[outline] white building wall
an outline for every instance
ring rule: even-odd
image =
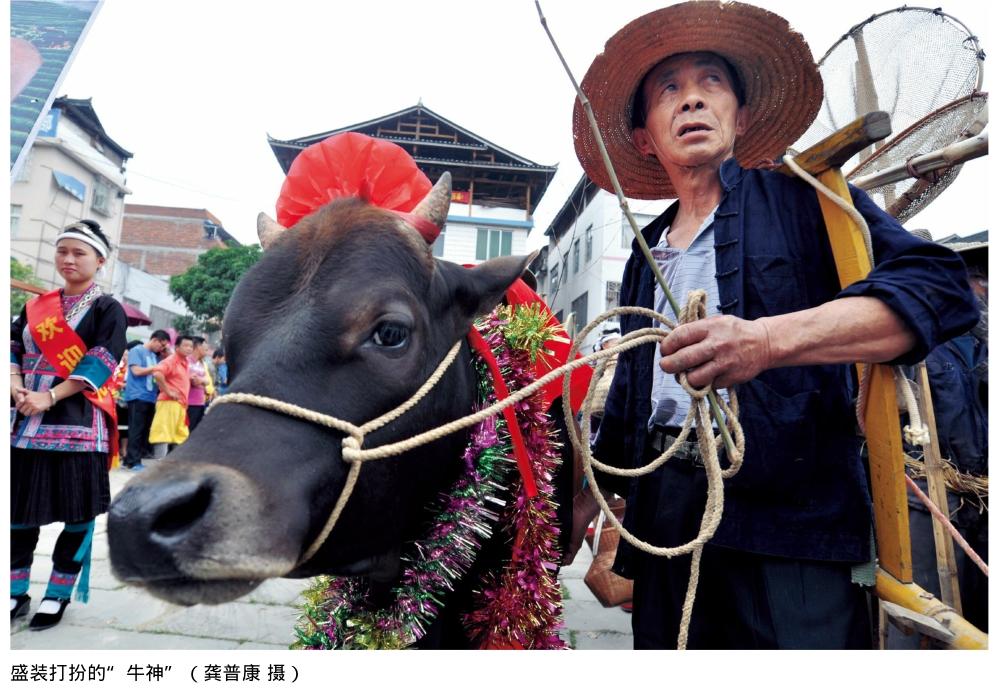
[[[579,214],[570,229],[557,240],[550,240],[547,263],[549,284],[547,293],[549,307],[565,323],[573,311],[574,303],[586,294],[586,316],[584,323],[579,317],[573,334],[578,333],[584,325],[606,310],[609,283],[615,284],[614,289],[619,287],[625,264],[632,251],[633,235],[625,219],[615,196],[600,190]],[[640,227],[644,227],[666,208],[667,201],[632,201],[630,203]],[[589,353],[600,334],[599,329],[592,332],[581,347],[582,352]],[[587,233],[591,238],[591,253],[587,255]],[[579,251],[578,273],[575,269],[575,255]],[[568,254],[568,269],[563,280],[563,270]],[[558,282],[557,287],[552,280],[556,278],[556,266]]]
[[[521,209],[491,207],[453,203],[449,212],[449,221],[444,228],[444,240],[442,254],[436,254],[439,258],[459,264],[477,264],[484,260],[477,257],[477,237],[479,229],[495,229],[506,230],[512,232],[511,255],[527,255],[527,236],[530,228],[520,226],[521,223],[528,223],[528,219],[525,211]]]
[[[64,226],[73,221],[85,218],[97,221],[108,236],[114,249],[102,275],[94,279],[106,292],[110,290],[123,220],[124,195],[128,193],[120,165],[90,145],[88,136],[68,118],[63,116],[59,121],[56,137],[39,137],[32,146],[17,179],[10,184],[11,228],[10,255],[32,267],[41,285],[48,289],[62,286],[63,281],[54,267],[55,236]],[[80,201],[57,186],[53,171],[63,172],[81,181],[86,187],[84,200]],[[104,181],[111,189],[106,210],[93,209],[94,195],[98,179]]]
[[[133,305],[150,317],[154,314],[153,306],[180,316],[190,314],[184,302],[173,297],[168,291],[168,280],[145,272],[120,261],[115,267],[110,292],[115,298]],[[149,338],[153,330],[160,329],[168,330],[170,326],[158,326],[154,322],[152,326],[129,327],[127,333],[129,339],[136,338],[143,341]]]

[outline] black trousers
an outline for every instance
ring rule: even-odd
[[[772,557],[708,545],[704,547],[698,588],[688,638],[688,649],[869,649],[872,641],[870,601],[867,591],[851,582],[851,564]],[[689,577],[690,555],[667,559],[635,551],[639,556],[635,573],[632,622],[635,649],[675,649]],[[689,462],[672,460],[656,472],[661,495],[650,511],[641,511],[656,521],[655,535],[650,541],[659,546],[674,546],[688,542],[697,535],[706,497],[706,473]]]
[[[194,430],[204,416],[206,405],[189,405],[187,408],[187,413],[189,421],[188,427],[190,432]]]
[[[73,561],[75,556],[79,549],[86,535],[86,531],[79,531],[73,532],[63,529],[56,541],[52,558],[54,570],[61,573],[70,574],[78,574],[82,567],[82,562]],[[40,530],[38,526],[28,528],[12,528],[10,532],[11,537],[10,564],[11,569],[17,569],[30,568],[33,563],[34,552],[39,538]]]
[[[128,401],[128,447],[122,466],[127,467],[132,467],[140,463],[144,452],[148,447],[148,439],[155,410],[155,403],[138,400]]]

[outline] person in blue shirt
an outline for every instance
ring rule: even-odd
[[[690,398],[676,386],[676,374],[685,373],[692,386],[736,387],[746,442],[743,467],[726,485],[723,517],[703,554],[688,640],[689,648],[867,648],[872,644],[868,595],[852,581],[854,568],[871,563],[872,520],[868,485],[858,455],[853,362],[914,364],[940,343],[967,330],[977,319],[963,263],[952,251],[913,237],[858,189],[849,189],[870,230],[876,268],[864,279],[841,289],[816,194],[806,182],[761,167],[798,139],[817,115],[824,90],[807,43],[782,17],[748,4],[700,1],[663,8],[631,22],[611,38],[589,68],[583,82],[625,195],[640,199],[677,199],[643,234],[672,288],[708,290],[708,317],[676,328],[659,346],[645,345],[621,353],[594,448],[598,460],[630,469],[654,460],[678,432]],[[603,487],[627,497],[625,527],[654,546],[680,546],[697,536],[706,498],[706,477],[697,449],[691,447],[656,471],[639,478],[597,477]],[[613,570],[634,580],[634,648],[675,648],[689,574],[689,555],[668,559],[644,554],[622,540]],[[619,304],[666,310],[651,270],[637,246],[625,266]],[[573,118],[576,152],[590,180],[608,191],[614,191],[579,103]],[[624,314],[620,323],[624,335],[651,324],[648,318]],[[589,523],[577,514],[574,525]]]
[[[139,471],[144,467],[141,463],[143,452],[148,445],[148,438],[158,393],[158,389],[152,373],[159,360],[158,355],[169,343],[169,334],[164,330],[159,329],[154,331],[144,344],[133,347],[128,353],[128,369],[124,394],[128,410],[128,448],[121,466],[130,471]]]
[[[223,348],[217,348],[212,355],[212,362],[210,366],[215,389],[215,394],[222,395],[227,392],[228,380],[228,368],[226,362],[225,354]]]

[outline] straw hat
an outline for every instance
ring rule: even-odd
[[[649,13],[629,23],[606,42],[604,51],[594,59],[582,83],[583,90],[589,99],[625,195],[641,199],[674,198],[675,192],[667,175],[655,158],[639,154],[632,139],[631,113],[635,91],[646,74],[663,59],[679,53],[707,51],[721,55],[734,66],[742,80],[751,117],[749,128],[735,143],[735,156],[745,168],[779,156],[803,134],[816,117],[823,97],[823,84],[808,46],[800,34],[790,29],[787,20],[766,10],[742,3],[701,0],[678,4]],[[577,98],[573,115],[573,130],[577,157],[591,180],[606,191],[614,191],[584,111]]]

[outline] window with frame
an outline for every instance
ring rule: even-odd
[[[31,149],[26,156],[19,171],[15,180],[17,182],[26,182],[30,181],[30,176],[34,149]]]
[[[581,257],[580,242],[577,238],[573,245],[573,273],[575,274],[579,272],[580,263]]]
[[[164,328],[173,327],[173,321],[180,315],[160,307],[153,304],[150,308],[148,315],[152,323],[151,327]]]
[[[562,280],[563,284],[567,279],[568,277],[569,265],[569,252],[563,253],[563,261]]]
[[[622,221],[622,247],[626,249],[631,249],[634,241],[634,233],[628,221],[626,219]]]
[[[20,205],[10,204],[10,238],[13,239],[18,236],[19,223],[21,218],[22,206]]]
[[[555,264],[551,270],[550,275],[550,285],[549,290],[552,294],[558,290],[560,280],[559,275],[559,265]]]
[[[92,209],[106,215],[111,215],[111,201],[112,195],[110,186],[103,178],[97,178],[94,187],[93,200],[91,205]]]
[[[619,306],[620,282],[612,281],[606,281],[605,302],[605,310],[610,310]]]
[[[447,226],[443,226],[438,236],[435,240],[431,247],[431,250],[434,257],[439,258],[444,255],[445,237]]]
[[[510,255],[512,251],[513,232],[509,230],[482,228],[477,228],[476,249],[476,260],[481,261],[491,259],[500,256]]]
[[[586,228],[585,234],[586,248],[586,262],[588,263],[592,260],[593,242],[593,235],[592,228],[593,228],[592,223]]]
[[[577,328],[586,327],[587,319],[588,293],[585,292],[574,300],[571,305],[571,312],[575,317],[575,325]]]

